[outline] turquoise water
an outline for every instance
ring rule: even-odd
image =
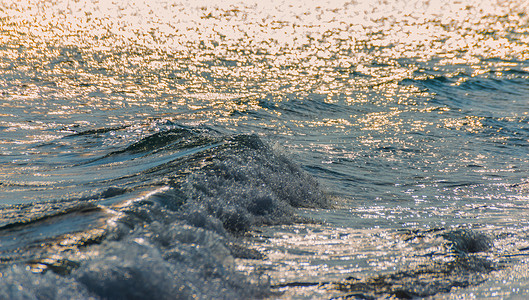
[[[461,298],[523,298],[529,293],[527,268],[527,212],[529,121],[529,5],[515,1],[399,1],[135,1],[0,1],[0,271],[5,282],[0,285],[0,298],[38,299],[81,298],[109,299],[180,298],[267,298],[304,299],[412,297]]]

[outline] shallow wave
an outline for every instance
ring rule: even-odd
[[[485,234],[467,229],[449,230],[435,229],[427,231],[412,231],[402,232],[402,238],[407,240],[424,239],[430,237],[442,238],[441,243],[443,251],[428,253],[423,261],[398,271],[360,279],[354,277],[350,277],[338,283],[334,283],[332,287],[347,293],[340,298],[358,298],[367,299],[384,296],[408,299],[431,296],[439,293],[448,292],[455,287],[466,287],[478,284],[486,280],[488,274],[501,268],[501,264],[486,255],[479,255],[479,253],[489,251],[492,246],[492,239]]]

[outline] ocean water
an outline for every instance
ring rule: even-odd
[[[0,9],[0,299],[358,299],[397,298],[473,299],[525,299],[529,294],[529,2],[510,0],[243,1],[93,0],[1,0]]]

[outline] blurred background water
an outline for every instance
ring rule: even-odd
[[[193,185],[192,193],[169,200],[185,202],[204,189],[211,207],[222,206],[235,196],[249,211],[243,242],[248,251],[259,251],[265,258],[251,259],[242,254],[229,264],[233,274],[267,277],[278,298],[419,296],[517,298],[528,294],[527,247],[529,108],[529,5],[522,1],[424,1],[133,1],[46,1],[0,1],[0,201],[3,206],[4,272],[15,286],[28,276],[34,281],[21,289],[31,294],[42,271],[64,258],[81,264],[71,274],[45,280],[52,298],[65,294],[120,298],[87,279],[96,250],[60,250],[61,258],[45,264],[30,246],[43,234],[49,238],[91,230],[108,231],[109,222],[133,210],[127,201],[145,199]],[[464,265],[461,277],[445,271],[445,286],[432,275],[422,280],[408,269],[477,258],[489,267]],[[273,203],[287,193],[288,205],[305,208],[296,213],[314,221],[292,224],[293,212],[277,203],[275,216],[256,220],[251,207],[262,191]],[[230,167],[222,170],[251,178],[246,183],[209,185],[196,173],[217,158]],[[49,230],[38,224],[35,233],[23,233],[19,228],[53,214],[70,215],[73,207],[76,214],[89,215],[78,224],[66,217],[67,229],[53,218]],[[127,251],[120,235],[97,235],[98,252]],[[199,276],[178,281],[183,286],[194,286],[183,298],[194,294],[206,299],[213,290],[201,289]],[[177,214],[170,226],[193,226],[208,233],[216,230]],[[411,276],[380,286],[368,280],[405,273]],[[130,240],[136,244],[165,230],[157,227],[148,235],[134,231]],[[161,254],[160,263],[168,263],[167,250],[150,240],[149,250]],[[227,299],[246,287],[230,283],[223,293]],[[51,287],[70,279],[77,290],[59,291]],[[230,232],[231,219],[214,207],[213,212]],[[19,263],[33,260],[40,259],[39,268],[26,271]],[[288,167],[279,167],[263,158],[278,154]],[[311,198],[319,192],[316,180],[331,204]],[[299,165],[309,177],[298,177],[290,165]],[[174,286],[161,288],[167,295],[176,295]],[[275,176],[293,184],[279,187]],[[461,248],[460,238],[475,246]],[[24,255],[9,254],[22,246]],[[251,296],[270,295],[260,289]],[[251,280],[248,285],[268,285]],[[162,281],[148,282],[155,288]],[[99,280],[113,282],[102,274]],[[172,213],[161,211],[165,219]],[[352,276],[346,284],[336,284]],[[181,160],[192,155],[192,162]]]

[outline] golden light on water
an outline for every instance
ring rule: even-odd
[[[481,117],[454,116],[458,109],[427,101],[436,97],[435,92],[420,85],[443,80],[454,86],[465,86],[470,78],[482,76],[505,76],[502,72],[519,67],[529,56],[529,4],[516,1],[400,1],[250,1],[125,1],[67,0],[47,1],[27,0],[18,2],[3,1],[0,5],[0,63],[2,75],[0,85],[4,86],[1,105],[13,112],[0,122],[10,132],[20,132],[20,140],[36,141],[53,139],[57,134],[41,134],[35,125],[11,121],[26,112],[40,117],[36,122],[49,122],[50,129],[68,127],[68,122],[97,126],[98,122],[117,125],[138,118],[156,115],[172,119],[185,120],[191,124],[226,124],[267,128],[276,134],[306,134],[298,128],[334,128],[337,134],[358,130],[366,133],[362,143],[371,144],[373,140],[399,140],[394,134],[430,132],[436,128],[473,132],[487,128]],[[344,114],[319,116],[318,108],[309,108],[315,103],[325,109],[338,112],[342,104],[352,109]],[[284,119],[285,113],[294,113],[289,119]],[[429,115],[441,115],[432,120]],[[375,138],[380,133],[388,136]]]
[[[324,102],[333,103],[344,97],[351,106],[364,102],[377,102],[384,106],[389,102],[411,103],[420,91],[408,90],[398,82],[408,78],[420,78],[418,62],[441,58],[435,65],[473,76],[499,66],[500,62],[490,62],[487,58],[514,58],[519,61],[529,59],[527,5],[514,2],[495,5],[496,1],[361,1],[357,2],[339,1],[293,3],[288,1],[248,1],[244,3],[220,1],[21,1],[1,4],[0,37],[3,45],[0,54],[16,64],[0,61],[4,69],[4,80],[17,81],[17,72],[34,72],[36,80],[50,84],[20,82],[21,88],[8,90],[2,97],[11,99],[10,106],[19,101],[66,97],[79,99],[76,106],[58,104],[51,112],[59,116],[91,114],[97,111],[118,110],[128,107],[150,107],[155,110],[167,109],[196,111],[196,118],[224,120],[235,111],[269,111],[274,105],[311,94],[324,95]],[[357,120],[348,120],[347,124],[369,124],[365,129],[380,130],[403,125],[396,111],[382,111],[357,116]],[[235,101],[217,100],[202,104],[188,100],[207,93],[219,94],[223,98],[239,98]],[[267,95],[271,107],[266,107],[254,99]],[[423,127],[414,120],[414,129]],[[328,121],[318,120],[314,125],[323,124]],[[46,103],[46,110],[54,104]],[[329,122],[344,123],[338,119]]]
[[[2,5],[2,41],[6,44],[16,43],[25,47],[26,56],[39,57],[34,51],[51,59],[61,53],[52,45],[76,47],[80,57],[91,64],[90,54],[110,52],[122,49],[137,49],[139,56],[129,52],[123,60],[106,61],[113,64],[136,63],[155,69],[155,64],[167,61],[168,55],[189,59],[197,69],[203,68],[198,62],[213,62],[212,59],[223,59],[241,68],[257,68],[255,73],[267,73],[258,66],[265,67],[260,61],[273,60],[272,65],[291,68],[275,70],[274,76],[301,69],[309,73],[317,69],[350,66],[356,67],[375,58],[380,61],[411,57],[425,59],[444,56],[455,61],[467,61],[476,57],[506,57],[513,54],[520,59],[527,59],[527,15],[527,4],[493,5],[497,1],[432,1],[362,1],[358,2],[340,1],[291,3],[287,1],[247,2],[241,6],[239,2],[213,1],[151,1],[22,1]],[[237,78],[241,76],[239,68],[213,67],[213,70]],[[3,49],[4,55],[22,55],[14,49]],[[73,60],[73,67],[81,61]],[[511,14],[513,8],[520,14]]]
[[[449,128],[452,128],[458,130],[464,130],[472,132],[477,131],[483,128],[484,126],[482,122],[485,118],[481,117],[468,116],[462,119],[448,119],[444,120],[445,122],[445,126]]]
[[[171,185],[181,174],[164,173],[185,154],[169,137],[144,155],[130,147],[156,133],[187,127],[224,136],[255,133],[276,143],[275,148],[285,151],[325,184],[329,183],[337,205],[348,204],[335,210],[318,210],[301,212],[330,220],[328,224],[313,224],[267,227],[253,235],[250,248],[267,254],[268,260],[242,260],[235,265],[240,271],[250,273],[264,270],[278,286],[303,278],[309,281],[342,279],[348,274],[369,274],[406,269],[410,264],[428,263],[435,254],[447,260],[455,257],[434,227],[479,226],[481,210],[502,208],[499,199],[526,201],[527,197],[514,195],[512,181],[526,175],[527,107],[525,96],[529,74],[529,2],[516,0],[368,0],[348,1],[128,0],[24,0],[18,1],[0,0],[0,135],[0,152],[7,163],[0,165],[0,187],[8,187],[14,201],[54,200],[58,198],[104,200],[116,197],[130,198],[135,185]],[[76,247],[92,237],[103,236],[99,220],[87,234],[64,233],[61,247]],[[124,209],[168,191],[164,188],[121,203]],[[503,211],[488,222],[518,226],[508,211]],[[61,261],[52,258],[33,262],[35,271],[43,271]],[[314,286],[309,295],[331,295],[321,286]],[[150,248],[149,237],[133,239],[136,243]],[[147,182],[130,182],[148,170]],[[101,212],[101,218],[116,222],[109,212]],[[230,188],[246,192],[247,186],[238,183]],[[222,254],[231,259],[230,250],[221,246]],[[394,228],[417,229],[392,234]],[[85,253],[87,259],[106,246]],[[191,187],[200,175],[185,182]],[[106,184],[126,187],[115,190]],[[81,167],[95,162],[93,169]],[[199,165],[214,157],[208,155]]]

